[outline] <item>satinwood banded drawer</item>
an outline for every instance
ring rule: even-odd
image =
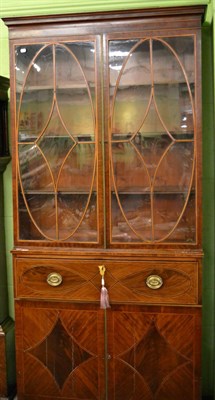
[[[15,277],[15,296],[22,298],[39,298],[55,300],[89,301],[99,301],[100,292],[100,288],[96,286],[96,276],[100,273],[94,261],[83,261],[78,260],[74,261],[62,259],[36,259],[20,258],[15,261],[15,266],[16,270]]]
[[[127,302],[141,302],[149,304],[167,303],[168,304],[198,304],[199,300],[198,274],[198,262],[193,261],[158,261],[126,262],[115,262],[108,266],[107,268],[113,276],[115,280],[114,284],[110,285],[109,292],[111,300],[119,303],[120,301]]]
[[[168,304],[198,304],[198,295],[199,291],[198,284],[198,263],[194,261],[146,261],[92,260],[44,259],[18,258],[15,262],[16,273],[15,276],[15,296],[19,298],[39,298],[57,300],[86,301],[91,302],[99,302],[100,297],[101,277],[99,271],[99,265],[105,265],[105,283],[109,292],[110,302],[117,303],[136,303],[157,304],[161,303]]]

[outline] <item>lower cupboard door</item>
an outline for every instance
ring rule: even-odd
[[[162,312],[151,312],[149,307],[143,311],[135,311],[127,307],[126,311],[117,307],[109,313],[107,318],[108,334],[108,400],[200,400],[201,396],[200,391],[200,308],[162,308]]]
[[[16,301],[16,337],[17,359],[18,400],[36,400],[43,399],[47,400],[62,399],[73,399],[96,400],[105,399],[104,368],[104,333],[103,314],[99,307],[95,308],[91,307],[75,307],[71,305],[52,304]]]
[[[18,396],[19,400],[131,400],[200,400],[200,350],[201,340],[200,329],[201,309],[197,307],[186,307],[130,306],[112,305],[110,309],[100,310],[98,305],[83,305],[65,303],[22,301],[16,301],[16,333]]]

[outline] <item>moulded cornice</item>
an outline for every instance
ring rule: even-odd
[[[64,2],[56,0],[53,5],[53,0],[45,0],[47,1],[38,0],[34,2],[31,0],[16,1],[18,0],[11,0],[1,5],[1,12],[0,17],[2,18],[6,17],[25,16],[53,14],[88,12],[119,10],[142,8],[151,8],[181,6],[206,5],[206,6],[211,4],[213,0],[147,0],[133,0],[132,2],[129,0],[82,0],[81,2],[78,0],[64,0]]]

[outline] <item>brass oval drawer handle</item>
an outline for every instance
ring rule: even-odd
[[[160,289],[158,288],[162,287],[163,283],[163,279],[158,275],[151,275],[147,277],[146,281],[146,285],[151,289]]]
[[[51,286],[59,286],[62,282],[63,278],[62,277],[59,273],[53,272],[51,273],[47,276],[47,283]]]

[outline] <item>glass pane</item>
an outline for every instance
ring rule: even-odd
[[[174,229],[170,236],[166,239],[166,241],[171,242],[178,242],[195,243],[196,239],[196,229],[195,212],[194,212],[196,208],[195,199],[195,193],[191,192],[185,209],[178,224]]]
[[[83,241],[81,242],[97,241],[97,228],[96,205],[96,197],[97,196],[93,195],[89,204],[89,197],[84,194],[60,194],[58,198],[58,210],[59,232],[59,239],[68,239],[71,241]]]
[[[19,137],[19,142],[31,142],[37,140],[37,139],[44,128],[47,122],[49,115],[51,111],[52,99],[52,91],[43,89],[45,90],[31,91],[26,91],[23,96],[22,100],[22,104],[19,116],[19,131],[18,133]]]
[[[58,183],[58,190],[63,191],[68,190],[72,191],[89,193],[92,185],[92,181],[95,179],[96,169],[94,172],[95,160],[95,145],[90,143],[83,143],[78,144],[73,148],[62,167]],[[97,190],[95,184],[93,186],[93,190]]]
[[[124,66],[125,60],[127,63],[128,58],[130,55],[132,48],[134,48],[139,42],[139,40],[135,40],[129,39],[131,40],[118,40],[110,41],[109,44],[109,62],[110,82],[110,86],[115,88],[116,85],[123,66]],[[131,74],[129,79],[133,79]]]
[[[19,210],[18,208],[19,216],[19,224],[21,228],[19,231],[20,231],[20,239],[23,240],[45,240],[45,238],[39,231],[31,218],[29,218],[29,213],[27,209],[25,202],[19,187]]]
[[[56,46],[56,96],[60,114],[67,130],[75,138],[85,136],[90,136],[93,141],[95,137],[95,119],[92,96],[85,73],[87,70],[82,68],[83,63],[82,61],[86,56],[84,49],[81,52],[81,44],[79,44],[80,49],[79,53],[80,61],[73,52],[73,44],[68,47],[64,46]],[[92,63],[93,74],[94,76],[94,66]],[[94,49],[93,44],[91,49]],[[91,63],[92,61],[92,55],[91,57]]]
[[[29,212],[28,218],[34,226],[40,233],[44,239],[56,239],[56,215],[55,200],[55,196],[50,194],[40,194],[36,193],[36,194],[31,193],[25,195],[25,203],[28,208],[28,214]],[[27,238],[29,239],[30,234]]]
[[[193,121],[193,96],[194,88],[193,81],[189,83],[190,73],[191,68],[194,75],[193,61],[193,57],[182,56],[181,49],[179,54],[176,53],[174,48],[170,46],[171,41],[163,40],[153,40],[153,66],[154,88],[154,96],[157,107],[157,111],[162,121],[166,128],[176,139],[180,139],[184,137],[192,138],[194,126]]]
[[[148,113],[139,133],[139,141],[136,141],[136,146],[141,154],[144,160],[149,175],[151,179],[151,185],[153,185],[154,175],[158,166],[160,161],[165,154],[172,142],[171,136],[166,132],[164,127],[161,122],[157,113],[156,107],[153,100],[152,100],[148,109]]]
[[[35,190],[43,191],[46,190],[54,190],[54,185],[53,178],[48,167],[47,163],[37,145],[31,144],[26,144],[24,145],[19,145],[19,164],[20,172],[21,184],[24,190],[24,191]]]
[[[66,46],[71,51],[78,61],[79,62],[83,72],[89,88],[91,93],[91,97],[94,105],[95,107],[95,43],[93,42],[76,42],[72,43],[67,43]]]
[[[74,145],[74,141],[70,135],[68,134],[63,125],[56,108],[54,108],[50,121],[44,133],[38,141],[37,143],[49,167],[54,179],[55,185],[57,184],[57,180],[60,172],[60,169],[67,156],[71,150]]]
[[[192,35],[190,36],[168,37],[164,39],[166,43],[170,44],[169,45],[176,54],[180,61],[180,62],[186,73],[186,76],[188,80],[189,84],[191,84],[195,82],[195,78],[194,57],[194,36]]]
[[[110,56],[109,64],[110,68],[110,76],[111,82],[115,80],[113,75],[120,71],[114,91],[110,85],[110,97],[111,95],[113,105],[112,130],[113,138],[116,138],[118,134],[126,136],[138,132],[145,118],[148,104],[150,100],[151,88],[149,84],[151,71],[150,68],[150,64],[149,41],[141,41],[133,46],[130,50],[127,46],[135,43],[126,41],[123,43],[111,43],[109,52]],[[114,57],[110,54],[120,54],[120,57]]]
[[[17,113],[18,115],[18,110],[20,98],[21,93],[23,89],[23,85],[25,81],[26,77],[30,64],[38,52],[43,46],[41,45],[32,45],[34,46],[28,45],[24,45],[22,46],[16,46],[15,51],[15,65],[16,87],[16,93],[17,109]]]
[[[113,143],[112,147],[113,167],[113,180],[114,186],[112,187],[115,191],[122,192],[134,193],[135,191],[146,192],[150,192],[150,187],[151,185],[148,173],[147,167],[141,153],[139,151],[135,146],[130,143],[118,142],[120,143]]]
[[[150,195],[130,194],[120,194],[118,199],[114,193],[112,195],[112,202],[111,206],[112,210],[112,242],[135,242],[150,241],[152,237],[151,212]]]
[[[53,102],[54,84],[53,77],[54,79],[53,64],[53,50],[52,46],[47,46],[39,51],[31,61],[30,66],[20,99],[20,108],[18,113],[19,125],[19,141],[30,141],[35,140],[45,127],[50,114]]]
[[[194,242],[195,238],[195,203],[193,195],[190,197],[189,202],[187,195],[182,193],[176,194],[158,194],[154,195],[154,236],[155,240],[163,240],[170,243],[173,242]],[[184,213],[184,207],[186,208]],[[179,221],[180,223],[176,225]]]
[[[171,191],[173,192],[178,191],[182,191],[186,194],[189,190],[190,183],[192,178],[193,167],[194,151],[194,142],[180,142],[170,146],[168,150],[163,157],[156,171],[154,182],[154,191],[164,191],[166,192]]]

